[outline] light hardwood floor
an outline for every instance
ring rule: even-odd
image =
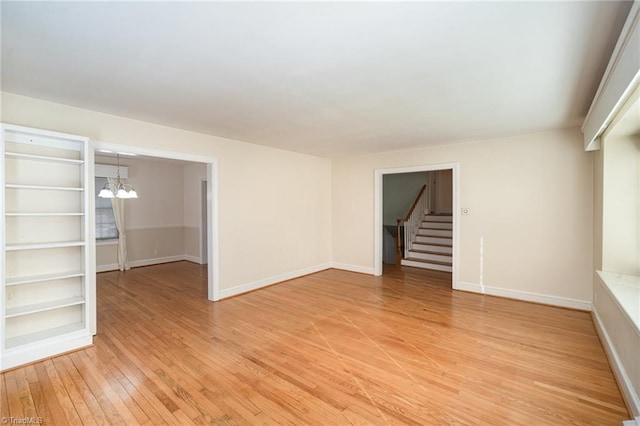
[[[548,425],[618,425],[629,416],[588,313],[449,290],[449,273],[392,267],[381,277],[329,270],[216,303],[206,301],[206,268],[186,262],[98,274],[98,334],[92,347],[4,373],[0,377],[1,417],[42,417],[46,424],[293,424]]]

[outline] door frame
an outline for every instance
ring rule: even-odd
[[[95,140],[90,140],[90,155],[99,150],[104,150],[129,153],[137,155],[170,159],[206,164],[207,196],[208,206],[207,213],[208,239],[207,244],[208,276],[208,301],[220,301],[220,294],[219,279],[220,275],[219,266],[219,233],[218,194],[218,159],[213,157],[162,150]],[[90,313],[93,334],[96,330],[96,312]],[[91,207],[90,216],[90,224],[95,229],[95,209]],[[95,245],[93,251],[93,269],[92,274],[95,278]],[[95,179],[95,170],[91,166],[90,179]],[[95,230],[93,236],[95,242]],[[95,288],[93,293],[95,296]]]
[[[373,232],[374,238],[374,276],[382,276],[382,258],[383,236],[382,228],[383,222],[383,176],[389,174],[397,174],[417,172],[426,172],[440,170],[452,170],[452,216],[453,226],[452,239],[453,243],[452,258],[452,288],[456,289],[458,280],[459,220],[460,213],[459,204],[459,163],[444,163],[425,165],[391,168],[375,169],[374,194],[374,228]]]
[[[208,242],[209,241],[208,234],[209,230],[208,225],[208,213],[211,203],[209,195],[210,192],[209,187],[209,180],[206,178],[201,178],[200,191],[200,229],[199,236],[200,264],[208,264]],[[203,256],[205,252],[207,255]]]

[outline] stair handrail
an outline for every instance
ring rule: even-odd
[[[426,195],[426,189],[427,185],[425,183],[422,187],[409,211],[405,217],[397,219],[398,251],[400,253],[402,252],[400,236],[401,235],[400,230],[401,226],[404,226],[404,253],[403,257],[406,258],[419,228],[422,221],[422,218],[426,211],[428,206],[428,198]]]

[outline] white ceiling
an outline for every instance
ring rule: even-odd
[[[332,157],[463,141],[579,125],[587,111],[631,4],[616,2],[352,2],[215,3],[209,2],[2,2],[2,87],[5,91],[190,130],[321,156]]]

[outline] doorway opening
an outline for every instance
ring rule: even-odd
[[[216,301],[220,299],[218,257],[218,199],[217,158],[179,153],[97,141],[92,141],[92,157],[119,154],[121,163],[124,154],[131,159],[132,165],[136,161],[144,161],[148,172],[146,178],[135,184],[140,199],[130,201],[138,203],[155,193],[155,201],[153,206],[148,205],[139,213],[140,217],[148,215],[151,225],[147,226],[133,223],[140,241],[144,241],[144,248],[148,253],[142,256],[142,260],[130,261],[130,266],[142,266],[163,260],[167,261],[184,260],[207,265],[207,300]],[[164,256],[162,242],[170,238],[167,233],[163,238],[153,236],[147,239],[141,234],[155,232],[159,229],[163,232],[181,226],[184,237],[184,248],[180,259],[172,253]],[[168,210],[171,203],[180,205],[173,210],[179,211],[163,222],[170,224],[172,219],[182,217],[183,222],[172,225],[153,223],[160,210]],[[183,171],[179,179],[168,180],[161,175],[171,168],[176,168]],[[96,312],[92,312],[92,327],[94,334],[97,327],[96,320]],[[95,180],[96,168],[92,161],[89,176]],[[96,249],[102,249],[99,245],[94,248],[93,258],[97,260]],[[174,198],[178,193],[182,195],[178,204]],[[135,169],[131,168],[130,178],[135,178]],[[95,215],[95,206],[90,206],[91,213]],[[94,273],[93,292],[95,298],[95,275]],[[195,200],[187,205],[183,200]],[[153,258],[150,263],[145,263],[149,257]],[[94,193],[89,199],[95,199]],[[129,242],[132,236],[128,235]]]
[[[451,272],[452,288],[457,281],[458,223],[458,164],[454,163],[440,164],[375,170],[374,274],[379,277],[383,272],[383,260],[390,260],[393,255],[398,263],[402,259],[402,265],[423,267],[426,262],[431,265],[428,269],[432,269]],[[412,220],[406,221],[409,215]]]

